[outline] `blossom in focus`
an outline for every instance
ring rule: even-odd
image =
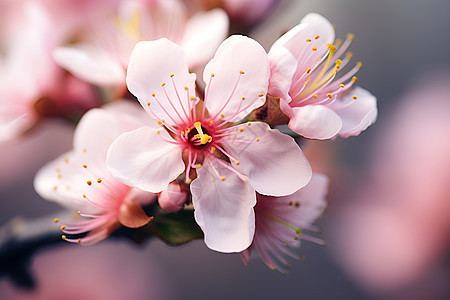
[[[254,214],[253,207],[256,203],[256,191],[262,195],[282,196],[294,193],[308,183],[311,177],[311,169],[303,153],[293,139],[261,122],[235,123],[242,120],[253,110],[265,103],[269,74],[269,66],[267,56],[263,48],[252,39],[241,36],[231,36],[220,45],[215,56],[205,67],[203,78],[206,85],[204,100],[195,96],[195,74],[189,74],[185,51],[181,47],[166,39],[138,43],[132,54],[128,68],[127,83],[128,87],[151,117],[159,121],[160,128],[143,127],[121,135],[111,146],[108,153],[108,168],[115,177],[126,184],[156,193],[165,189],[170,182],[183,175],[187,183],[191,183],[192,199],[195,211],[195,219],[204,232],[206,245],[211,249],[223,252],[240,252],[251,244],[254,232]]]
[[[315,13],[311,13],[304,17],[299,25],[295,27],[278,39],[271,48],[268,55],[271,63],[271,76],[269,90],[270,96],[280,98],[280,108],[290,119],[288,125],[290,129],[307,138],[320,139],[328,139],[338,135],[345,137],[357,135],[374,122],[377,116],[376,98],[366,90],[360,87],[352,88],[358,79],[354,76],[361,66],[359,62],[345,74],[341,75],[342,70],[350,61],[352,57],[352,52],[344,53],[353,39],[353,34],[348,34],[344,42],[336,40],[334,46],[335,32],[333,26],[323,17]],[[344,56],[343,60],[338,58]]]
[[[311,181],[304,187],[291,195],[279,197],[271,197],[258,194],[255,209],[256,226],[254,239],[250,247],[241,253],[241,257],[245,265],[249,265],[251,254],[254,254],[261,258],[268,267],[281,271],[285,271],[289,266],[285,256],[300,258],[288,247],[300,247],[300,239],[309,240],[324,245],[325,243],[321,240],[304,232],[305,230],[314,231],[319,231],[312,223],[320,217],[326,208],[326,202],[325,198],[328,188],[328,178],[320,174],[313,174]]]
[[[145,214],[140,205],[149,203],[155,200],[155,195],[128,186],[114,179],[106,169],[106,156],[107,150],[113,140],[120,134],[125,131],[131,130],[143,124],[154,125],[148,118],[142,119],[142,115],[145,115],[139,107],[124,101],[116,102],[102,109],[93,109],[86,113],[80,121],[75,131],[73,150],[62,155],[39,170],[35,177],[34,186],[39,195],[48,200],[56,202],[67,208],[78,210],[79,215],[86,218],[62,225],[61,229],[65,234],[74,235],[90,232],[87,236],[78,240],[64,237],[67,241],[88,244],[94,243],[106,237],[121,224],[125,226],[134,228],[143,226],[153,219]]]
[[[95,84],[125,88],[125,82],[126,68],[132,51],[137,42],[144,40],[154,40],[165,37],[181,45],[186,49],[189,66],[192,69],[205,64],[213,55],[217,47],[227,34],[228,26],[228,20],[226,14],[220,9],[207,12],[200,12],[188,18],[184,7],[180,1],[175,0],[137,1],[125,0],[119,4],[115,13],[94,21],[91,27],[83,33],[81,39],[78,43],[57,48],[54,52],[54,57],[58,64],[82,80]]]

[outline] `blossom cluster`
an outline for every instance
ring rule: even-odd
[[[312,233],[319,231],[313,223],[325,211],[328,177],[314,173],[298,143],[299,139],[331,139],[358,135],[376,120],[376,98],[363,88],[355,86],[361,62],[350,68],[352,54],[346,51],[354,37],[349,33],[344,41],[336,40],[333,26],[321,15],[312,12],[276,41],[268,52],[256,41],[244,35],[232,35],[227,38],[229,18],[221,8],[193,13],[182,1],[144,0],[82,1],[76,5],[71,1],[7,1],[1,5],[24,18],[26,26],[18,25],[4,35],[10,37],[5,58],[0,61],[7,71],[0,74],[0,141],[10,140],[30,130],[40,119],[56,115],[68,119],[76,111],[84,114],[76,125],[72,150],[43,166],[35,176],[34,186],[40,196],[77,212],[75,220],[54,220],[60,224],[65,241],[83,244],[93,244],[105,238],[119,227],[146,228],[161,237],[154,225],[164,223],[161,212],[182,223],[187,211],[201,230],[206,246],[213,250],[227,253],[238,252],[247,265],[251,255],[259,256],[270,268],[284,270],[289,266],[285,256],[298,257],[292,248],[299,247],[301,239],[325,244]],[[90,11],[82,21],[75,17],[77,11]],[[33,46],[23,44],[22,35],[39,38],[25,40]],[[17,74],[20,69],[31,66],[31,72]],[[58,26],[63,18],[65,26]]]

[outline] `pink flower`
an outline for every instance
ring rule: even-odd
[[[201,12],[188,19],[182,3],[176,0],[161,0],[144,2],[124,0],[119,6],[115,15],[111,15],[104,19],[99,19],[92,25],[94,31],[85,32],[83,41],[72,46],[60,47],[55,50],[54,57],[58,64],[83,80],[94,84],[124,87],[126,71],[131,52],[138,41],[145,40],[153,40],[165,37],[181,45],[186,49],[189,66],[194,68],[207,62],[213,55],[217,47],[226,35],[228,27],[228,20],[225,13],[219,9],[208,12]]]
[[[240,121],[254,109],[264,104],[268,85],[269,69],[267,56],[263,48],[254,40],[241,36],[232,36],[221,44],[215,56],[205,68],[203,78],[206,85],[204,102],[195,97],[195,74],[189,73],[184,49],[166,39],[138,43],[131,56],[127,78],[128,87],[152,118],[158,119],[162,127],[158,129],[143,127],[122,135],[112,144],[108,154],[108,166],[113,176],[125,183],[152,192],[160,192],[183,172],[187,183],[192,181],[191,190],[196,220],[204,232],[206,245],[211,249],[223,252],[243,251],[251,244],[254,231],[254,216],[253,207],[256,202],[255,190],[261,194],[279,196],[291,194],[307,184],[311,176],[311,169],[303,153],[292,138],[272,129],[265,123],[253,122],[237,125],[231,123]]]
[[[270,197],[257,194],[257,205],[255,206],[256,226],[255,234],[252,245],[240,254],[245,265],[249,265],[251,252],[258,256],[272,269],[277,269],[284,272],[289,266],[284,256],[289,256],[295,258],[299,257],[287,246],[294,247],[300,247],[300,239],[312,241],[321,244],[326,244],[322,240],[304,233],[305,230],[317,231],[317,228],[311,224],[322,215],[326,207],[326,202],[325,198],[328,188],[328,177],[318,174],[313,174],[311,181],[303,188],[291,195],[280,197]]]
[[[88,244],[94,243],[105,238],[120,224],[133,228],[143,226],[153,218],[147,216],[139,205],[155,201],[155,195],[128,186],[114,179],[108,172],[106,168],[106,152],[112,141],[121,133],[146,123],[151,125],[153,124],[142,120],[142,111],[133,104],[124,101],[115,103],[102,109],[94,109],[85,114],[75,130],[73,150],[62,155],[39,170],[35,178],[34,185],[39,195],[48,200],[53,201],[72,209],[79,210],[79,214],[87,219],[64,225],[60,228],[67,234],[79,234],[87,232],[92,232],[85,237],[77,240],[64,237],[67,241]]]
[[[377,116],[376,98],[367,91],[359,87],[351,89],[358,79],[353,76],[360,68],[362,63],[357,63],[355,67],[341,76],[338,76],[341,71],[349,62],[352,56],[350,52],[344,53],[353,39],[353,34],[348,34],[345,42],[336,41],[336,46],[331,44],[334,40],[335,33],[331,24],[323,16],[313,13],[303,18],[300,24],[292,29],[276,41],[269,52],[269,57],[271,64],[271,76],[269,90],[271,96],[281,98],[280,105],[282,110],[290,119],[288,126],[297,133],[307,138],[322,139],[328,139],[338,135],[345,137],[357,135],[374,122]],[[337,59],[343,55],[343,59]]]

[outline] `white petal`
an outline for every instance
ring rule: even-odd
[[[166,140],[173,141],[169,134],[163,129],[155,129],[145,126],[130,132],[125,133],[119,136],[112,144],[108,151],[107,162],[108,169],[115,178],[128,185],[139,188],[143,190],[155,193],[160,192],[173,180],[177,178],[180,173],[182,173],[185,167],[182,158],[182,149],[178,146],[167,142]]]
[[[267,55],[264,49],[255,41],[249,38],[242,36],[236,35],[230,37],[221,44],[214,57],[205,68],[203,79],[207,85],[205,98],[206,106],[211,115],[215,115],[221,113],[225,115],[225,118],[232,118],[232,121],[237,121],[243,118],[256,108],[262,106],[265,102],[268,85],[268,81],[270,73]],[[248,108],[240,112],[237,110],[248,106]],[[241,97],[245,97],[244,102]],[[215,74],[213,78],[211,74]]]
[[[203,65],[212,58],[219,45],[225,38],[228,32],[229,21],[225,12],[220,9],[215,9],[207,12],[199,12],[191,17],[186,24],[186,27],[183,39],[181,44],[186,51],[188,65],[191,70],[200,65]]]
[[[338,134],[339,131],[342,127],[342,121],[336,112],[322,105],[308,105],[308,106],[292,108],[292,114],[290,117],[290,121],[288,125],[290,129],[306,138],[317,139],[322,140],[331,138]]]
[[[128,89],[136,96],[143,107],[147,110],[150,110],[148,104],[155,115],[151,114],[155,119],[164,119],[166,123],[173,125],[178,124],[182,124],[186,120],[185,113],[189,114],[188,110],[189,104],[189,97],[195,96],[195,74],[190,74],[186,63],[185,52],[180,46],[164,38],[154,41],[144,41],[137,44],[131,56],[127,72],[127,81]],[[187,86],[188,91],[184,90]]]
[[[374,123],[377,117],[377,102],[376,97],[366,90],[356,86],[347,97],[347,99],[343,99],[342,103],[346,103],[349,101],[353,101],[353,103],[346,107],[335,111],[342,119],[343,125],[338,134],[343,137],[356,136],[366,129],[372,124]],[[339,102],[337,100],[331,108],[339,106]],[[351,99],[354,95],[358,98],[355,100]]]
[[[232,160],[234,166],[238,171],[247,176],[252,187],[259,193],[267,195],[280,196],[291,194],[304,186],[309,182],[312,175],[311,168],[303,153],[293,138],[269,127],[266,123],[258,122],[253,122],[250,126],[245,124],[237,126],[235,132],[236,138],[229,142],[224,143],[225,148],[233,157],[239,161],[239,164]],[[243,132],[238,129],[243,127]]]
[[[289,95],[289,91],[291,87],[293,77],[297,68],[297,62],[293,55],[284,47],[276,47],[272,48],[268,54],[270,65],[271,74],[270,75],[268,92],[271,96],[280,98],[285,101],[289,103],[291,101],[291,97]]]
[[[125,77],[125,67],[121,65],[119,60],[112,57],[107,52],[89,45],[77,45],[70,47],[59,47],[54,50],[53,56],[58,65],[75,75],[77,77],[87,82],[100,85],[123,85]]]
[[[210,164],[208,158],[197,172],[198,177],[191,184],[191,190],[195,213],[195,219],[204,232],[206,245],[213,250],[221,252],[239,252],[244,250],[250,246],[254,235],[255,223],[253,207],[256,203],[256,199],[255,192],[249,184],[244,181],[231,171],[215,163],[213,168]],[[226,176],[223,182],[213,169],[214,167],[221,176]]]

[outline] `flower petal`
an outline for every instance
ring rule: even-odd
[[[336,113],[342,118],[343,125],[338,134],[343,137],[356,136],[366,129],[372,124],[374,123],[377,117],[377,102],[376,97],[366,90],[356,86],[346,98],[341,101],[345,103],[349,101],[353,101],[352,104],[341,109],[336,110]],[[333,108],[340,105],[339,103],[333,103],[335,104],[329,108]],[[355,100],[351,99],[354,95],[358,98]]]
[[[295,58],[286,48],[282,47],[273,47],[268,54],[269,59],[270,63],[270,71],[271,71],[269,83],[268,93],[273,97],[278,97],[285,101],[289,103],[291,100],[289,93],[291,86],[293,77],[297,68],[297,62]]]
[[[229,142],[223,143],[226,149],[239,163],[232,159],[233,166],[240,172],[247,177],[252,187],[259,193],[267,195],[280,196],[291,194],[303,187],[310,181],[312,174],[311,168],[303,153],[293,138],[269,127],[266,123],[259,122],[255,122],[250,125],[243,125],[235,126],[235,138]]]
[[[248,248],[252,241],[255,227],[254,214],[253,208],[256,203],[256,197],[255,192],[249,184],[241,179],[233,172],[213,162],[207,158],[201,168],[197,170],[198,177],[191,184],[191,188],[192,198],[195,210],[194,215],[197,222],[204,232],[206,245],[213,250],[221,252],[239,252]],[[225,180],[222,181],[218,175],[225,176]]]
[[[212,58],[219,45],[225,38],[228,32],[229,21],[225,12],[220,9],[215,9],[210,11],[197,13],[190,18],[186,24],[184,35],[181,45],[186,51],[186,59],[191,70],[201,65],[203,65]]]
[[[168,142],[172,140],[169,134],[163,129],[156,129],[146,126],[130,132],[125,133],[119,136],[112,144],[108,151],[107,160],[108,169],[115,178],[128,185],[139,188],[143,190],[156,193],[161,191],[185,169],[182,157],[182,150],[178,145],[174,145]]]
[[[203,79],[206,84],[205,100],[207,108],[211,115],[224,114],[226,119],[231,118],[231,121],[237,121],[243,118],[256,108],[262,106],[265,102],[270,72],[267,54],[260,44],[253,40],[244,36],[234,35],[223,42],[219,47],[214,58],[208,63],[204,70]]]
[[[101,85],[123,85],[125,76],[125,67],[119,64],[117,60],[111,57],[108,53],[90,45],[81,44],[76,46],[66,47],[58,47],[53,52],[53,57],[57,63],[59,65],[79,78],[89,83]]]
[[[128,89],[136,96],[143,107],[148,111],[152,110],[151,117],[158,119],[164,119],[166,123],[173,125],[183,123],[186,121],[185,113],[189,114],[188,110],[190,98],[195,96],[195,74],[190,74],[186,63],[185,52],[180,46],[164,38],[154,41],[144,41],[137,44],[131,55],[127,73],[127,81]]]
[[[119,222],[124,226],[131,228],[138,228],[143,226],[150,222],[154,217],[148,217],[140,205],[135,202],[131,201],[125,201],[120,207],[118,218]]]
[[[282,106],[283,111],[291,118],[288,125],[290,129],[306,138],[317,139],[322,140],[331,138],[338,134],[339,131],[342,127],[342,121],[336,112],[322,105],[308,105],[306,106],[287,109],[285,106]]]

